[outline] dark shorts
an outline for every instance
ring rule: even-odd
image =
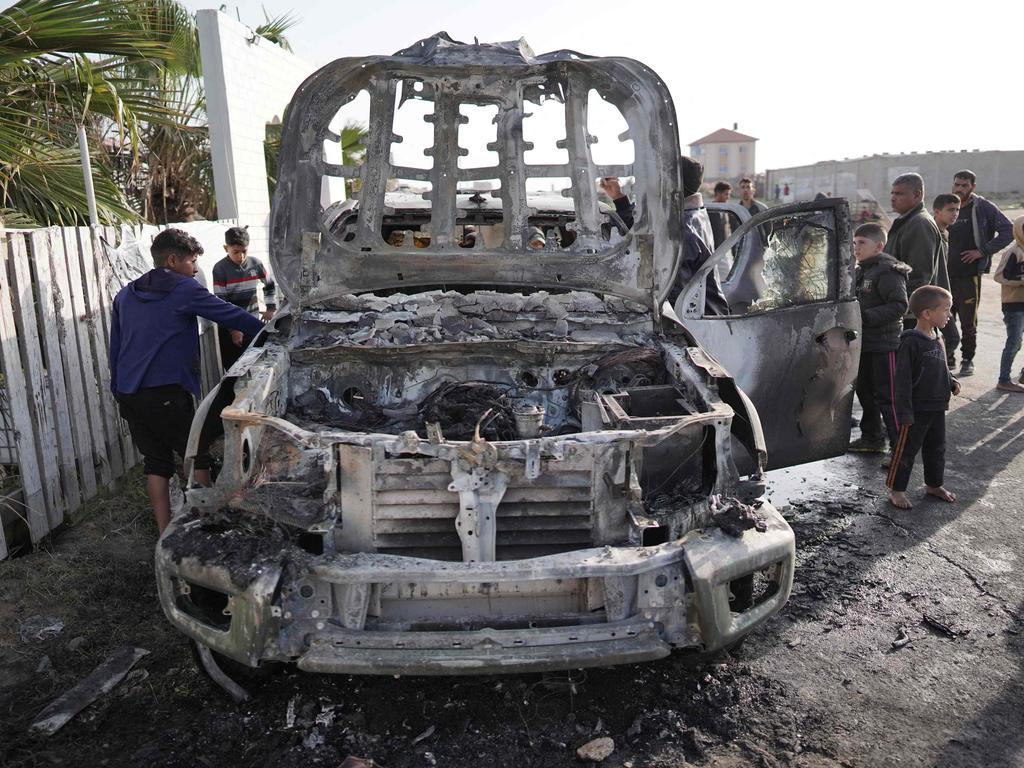
[[[132,394],[116,396],[121,416],[128,424],[133,441],[144,458],[144,474],[169,478],[174,475],[176,467],[175,453],[184,458],[194,412],[194,404],[192,394],[178,385],[166,385],[158,387],[143,388]],[[195,461],[195,469],[211,469],[211,459],[204,445],[200,445]]]

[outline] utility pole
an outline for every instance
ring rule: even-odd
[[[78,124],[77,130],[84,184],[88,207],[90,224],[94,227],[99,225],[95,194],[91,169],[91,163],[86,131],[84,124]]]

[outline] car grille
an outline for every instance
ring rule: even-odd
[[[447,489],[452,480],[448,461],[421,458],[395,458],[377,462],[373,478],[373,540],[379,552],[457,561],[462,559],[461,545],[454,523],[459,511],[459,495]],[[592,546],[593,539],[592,471],[580,469],[560,469],[555,473],[543,474],[531,481],[520,474],[509,478],[508,488],[497,511],[497,560],[543,556]]]

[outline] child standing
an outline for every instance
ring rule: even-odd
[[[257,290],[259,283],[263,284],[266,309],[260,318],[268,323],[276,311],[275,284],[260,259],[247,255],[250,239],[246,228],[235,226],[225,231],[225,257],[216,263],[213,269],[214,295],[255,315],[259,313]],[[223,368],[226,372],[241,355],[253,338],[241,332],[218,324],[218,338]]]
[[[1001,284],[1003,316],[1007,337],[1002,354],[997,389],[1006,392],[1024,393],[1024,386],[1011,380],[1011,371],[1015,357],[1020,348],[1024,334],[1024,216],[1020,216],[1013,223],[1014,245],[1004,252],[994,274],[994,279]],[[1020,381],[1024,384],[1024,373]]]
[[[127,421],[133,441],[143,456],[147,492],[161,534],[170,520],[169,480],[175,472],[175,453],[184,457],[194,412],[193,397],[200,397],[198,370],[199,339],[196,318],[201,317],[254,336],[263,327],[259,320],[242,310],[213,296],[195,280],[197,257],[204,252],[199,242],[182,230],[171,228],[157,234],[150,249],[155,268],[124,287],[115,298],[111,315],[109,359],[112,391],[118,403],[121,416]],[[195,461],[195,479],[202,485],[210,485],[210,458],[201,442]]]
[[[876,223],[864,223],[855,230],[853,248],[856,261],[856,290],[862,318],[862,342],[856,390],[863,412],[860,423],[861,437],[850,443],[849,450],[857,452],[883,452],[887,446],[895,443],[895,420],[891,405],[891,392],[895,374],[895,355],[902,329],[902,320],[908,305],[906,282],[912,268],[883,252],[886,241],[886,231]]]
[[[945,415],[951,394],[959,394],[960,386],[948,369],[944,347],[937,333],[951,317],[952,297],[948,290],[927,284],[915,290],[910,296],[909,307],[916,320],[916,327],[902,333],[896,361],[895,406],[898,435],[887,480],[890,502],[898,508],[909,509],[912,505],[905,493],[917,452],[922,452],[926,493],[948,502],[955,501],[956,496],[943,487],[945,440]]]

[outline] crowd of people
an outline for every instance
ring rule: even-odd
[[[856,394],[863,408],[859,437],[850,444],[851,451],[887,454],[881,465],[889,470],[886,482],[891,503],[902,509],[912,506],[905,492],[917,452],[922,454],[926,493],[951,503],[956,497],[943,486],[945,446],[945,415],[951,396],[960,390],[959,379],[974,375],[982,276],[992,271],[993,258],[1003,251],[993,277],[1002,287],[1002,305],[1006,334],[996,389],[1006,393],[1024,394],[1024,370],[1015,382],[1011,376],[1024,331],[1024,215],[1012,223],[995,205],[975,192],[977,177],[970,169],[955,173],[951,192],[935,197],[930,215],[925,206],[923,177],[913,172],[896,177],[891,188],[891,205],[897,217],[888,231],[876,223],[863,223],[855,231],[856,287],[862,318],[862,348]],[[957,351],[960,355],[959,369],[955,376]]]

